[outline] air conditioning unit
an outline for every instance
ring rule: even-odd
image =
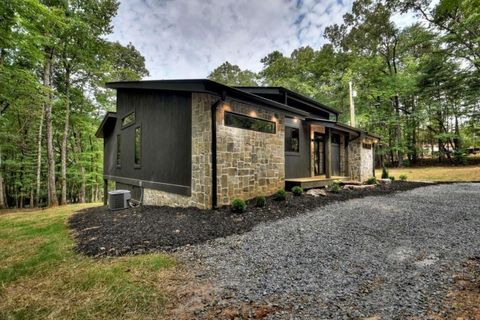
[[[116,190],[108,192],[108,206],[110,210],[118,210],[125,209],[129,207],[128,203],[131,198],[131,192],[128,190]]]

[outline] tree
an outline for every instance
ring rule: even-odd
[[[60,204],[66,204],[67,200],[67,146],[69,134],[70,122],[70,103],[71,99],[70,94],[72,84],[72,75],[78,78],[76,82],[85,81],[84,76],[90,68],[90,63],[95,57],[98,51],[98,47],[104,44],[101,37],[110,32],[111,32],[111,20],[118,8],[118,4],[114,1],[110,0],[101,2],[91,1],[72,1],[65,7],[65,25],[60,35],[61,43],[59,50],[59,69],[58,82],[57,86],[63,95],[65,110],[63,136],[61,142],[61,191]]]
[[[66,1],[12,0],[0,3],[0,104],[0,181],[1,205],[21,207],[25,205],[56,205],[57,198],[56,191],[58,180],[61,192],[60,203],[94,201],[99,199],[99,186],[102,182],[102,143],[93,136],[105,111],[113,108],[114,99],[111,91],[104,88],[104,82],[115,80],[135,80],[147,75],[143,57],[133,45],[124,46],[104,40],[104,36],[111,31],[111,18],[116,12],[118,5],[116,1],[77,0]],[[56,159],[60,159],[60,170],[56,170]]]
[[[431,2],[423,0],[400,0],[396,5],[404,12],[413,10],[430,23],[431,27],[441,32],[443,41],[449,48],[448,52],[460,59],[466,60],[467,62],[478,70],[480,70],[480,16],[478,11],[479,5],[478,0],[440,0],[437,5],[431,8]]]
[[[259,84],[256,81],[256,74],[248,70],[241,70],[239,66],[231,64],[227,61],[212,71],[208,77],[209,79],[222,83],[226,85],[235,86],[255,86]]]

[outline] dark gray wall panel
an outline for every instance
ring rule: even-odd
[[[117,122],[114,130],[105,140],[105,153],[104,174],[111,177],[118,177],[142,180],[146,182],[157,182],[166,185],[170,184],[174,186],[191,186],[191,93],[158,91],[153,90],[119,89],[117,93]],[[134,163],[134,129],[141,125],[142,134],[141,167],[136,167]],[[137,114],[135,123],[125,128],[121,128],[121,118],[133,111]],[[119,133],[121,137],[121,167],[116,166],[116,140]]]
[[[307,125],[302,122],[298,126],[300,129],[299,141],[300,149],[300,153],[295,153],[285,152],[285,174],[286,178],[293,178],[310,177],[310,134],[309,125]],[[286,126],[293,126],[290,124],[286,124]]]

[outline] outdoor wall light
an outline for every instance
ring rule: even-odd
[[[225,102],[224,101],[223,106],[224,111],[231,111],[231,107],[230,104],[229,104]]]

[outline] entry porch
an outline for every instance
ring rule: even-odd
[[[328,178],[324,175],[319,175],[321,176],[316,176],[300,178],[293,178],[285,180],[285,184],[286,190],[291,190],[293,187],[298,186],[302,187],[304,189],[308,189],[325,187],[330,184],[334,181],[346,181],[350,180],[349,177],[343,176],[333,176]]]

